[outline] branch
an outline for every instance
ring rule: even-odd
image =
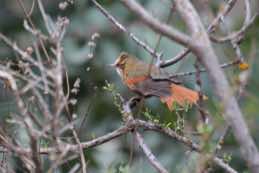
[[[169,173],[158,160],[156,157],[145,143],[143,138],[141,134],[138,132],[136,128],[134,128],[134,135],[136,139],[136,140],[146,156],[151,165],[160,173]],[[124,100],[122,97],[120,97],[123,103],[123,107],[122,105],[123,110],[122,115],[123,119],[126,124],[130,125],[135,121],[133,115],[132,116],[131,105],[133,101],[134,103],[135,97],[126,102]]]
[[[128,113],[130,112],[125,111],[125,116],[127,119],[127,124],[118,129],[103,136],[94,139],[89,141],[80,143],[77,141],[79,144],[74,145],[70,144],[61,144],[62,148],[66,148],[66,152],[71,151],[78,151],[79,149],[86,148],[94,147],[102,144],[120,136],[140,127],[144,128],[146,130],[150,130],[159,132],[165,134],[170,137],[182,143],[187,146],[191,149],[196,151],[199,152],[201,151],[200,147],[189,139],[183,136],[178,135],[176,132],[169,128],[162,127],[162,126],[141,120],[134,120],[132,116]],[[142,140],[140,135],[136,134],[139,142],[139,145],[142,146],[143,151],[145,152],[148,158],[151,163],[155,168],[161,170],[158,172],[167,172],[159,162],[155,159],[154,155],[150,155],[150,151],[147,147]],[[31,149],[26,149],[17,147],[13,148],[8,148],[5,149],[0,152],[6,152],[10,149],[14,152],[26,154],[24,155],[29,155],[33,152],[32,151]],[[40,154],[48,154],[59,151],[59,148],[51,147],[47,148],[40,148],[39,151]],[[14,80],[7,72],[7,74],[3,72],[4,73],[0,73],[0,77],[4,78],[5,79],[10,80],[11,84],[14,85],[12,81]],[[130,110],[129,105],[131,104],[130,103],[123,109],[126,110]],[[230,167],[222,161],[221,163],[224,164],[224,167]],[[16,88],[15,86],[11,88]],[[219,159],[217,158],[217,160],[221,160]],[[59,146],[56,147],[60,147],[60,144]],[[231,169],[233,168],[228,168]]]
[[[157,32],[185,46],[185,47],[189,47],[191,44],[191,38],[187,35],[168,25],[161,22],[157,19],[149,14],[145,9],[134,0],[121,0],[124,4],[127,7],[135,14],[147,25],[153,30],[156,32]]]
[[[34,58],[25,51],[24,51],[20,48],[19,48],[15,42],[13,42],[2,33],[0,31],[0,40],[1,40],[5,43],[22,57],[22,59],[27,61],[31,63],[36,66],[40,66],[38,62],[34,60]]]
[[[197,73],[204,72],[208,71],[204,68],[202,69],[188,72],[184,72],[173,74],[169,76],[170,80],[172,78],[176,78],[182,76],[187,76],[196,74]],[[226,63],[221,64],[220,67],[224,69],[224,68],[228,68],[229,67],[240,63],[240,60],[239,59]]]
[[[92,0],[92,1],[95,5],[103,14],[105,16],[121,31],[125,33],[134,41],[140,46],[154,57],[158,58],[160,55],[146,43],[140,40],[136,35],[131,32],[116,19],[95,0]]]
[[[163,168],[157,159],[153,154],[152,152],[147,145],[146,145],[142,136],[140,133],[136,131],[135,134],[134,132],[137,141],[139,145],[142,149],[149,161],[153,166],[154,167],[155,167],[157,171],[158,169],[158,172],[163,173],[170,173],[164,168]]]
[[[154,131],[165,135],[185,145],[192,150],[197,152],[201,152],[201,150],[200,146],[189,139],[176,133],[175,131],[169,128],[164,127],[158,124],[150,123],[152,122],[147,122],[142,120],[134,119],[135,120],[131,121],[127,124],[105,135],[96,138],[85,142],[81,142],[81,146],[85,149],[95,147],[105,143],[121,136],[130,132],[132,132],[133,129],[142,128],[145,130]],[[215,164],[223,168],[225,167],[228,169],[233,169],[227,164],[219,158],[217,157],[213,157],[213,162],[214,160]],[[58,151],[58,149],[53,147],[50,147],[46,148],[40,148],[39,153],[42,154],[50,154]],[[31,151],[30,149],[25,149],[17,147],[16,147],[14,151],[14,152],[18,152],[24,154],[24,155],[28,155],[32,152]],[[76,144],[64,144],[69,150],[70,151],[78,151],[80,145]],[[0,152],[8,152],[8,148],[4,149],[3,148]],[[229,171],[227,171],[231,173],[233,172]]]
[[[214,157],[213,160],[215,164],[216,164],[225,170],[230,173],[239,173],[231,167],[222,160],[216,157]]]
[[[237,42],[240,42],[244,36],[244,34],[254,23],[256,19],[259,15],[258,13],[254,15],[248,22],[244,22],[244,23],[240,30],[236,31],[231,33],[226,36],[223,37],[211,36],[210,37],[212,41],[220,43],[223,42],[234,40]]]
[[[225,5],[223,10],[218,13],[218,14],[207,28],[207,32],[210,33],[214,32],[215,28],[219,25],[219,23],[223,21],[223,19],[233,7],[235,5],[236,1],[237,0],[229,0],[226,5]],[[168,60],[163,61],[160,65],[161,68],[167,67],[178,62],[191,52],[192,51],[188,48],[185,48],[177,55],[175,57]]]
[[[210,25],[207,30],[208,30],[209,33],[214,32],[216,27],[216,25],[217,27],[219,23],[223,21],[224,17],[229,13],[234,6],[237,1],[238,0],[228,0],[227,4],[225,5],[223,10],[219,13],[218,14],[215,19],[214,19]]]
[[[128,125],[133,125],[133,123],[137,123],[134,127],[136,133],[134,134],[138,133],[136,128],[139,126],[144,128],[146,130],[152,130],[157,131],[161,133],[163,133],[172,138],[177,140],[177,141],[181,142],[193,150],[200,153],[202,152],[201,148],[199,146],[189,139],[183,136],[178,135],[176,132],[169,128],[162,127],[161,125],[151,123],[140,120],[136,120],[133,118],[130,105],[133,103],[130,103],[136,101],[134,97],[124,104],[123,105],[123,116],[124,122],[125,120]],[[157,160],[146,145],[145,144],[140,134],[139,136],[137,136],[139,144],[142,148],[144,152],[153,166],[160,172],[166,171],[163,167]],[[216,165],[220,166],[228,172],[231,173],[237,173],[236,171],[227,164],[225,163],[220,159],[214,156],[213,155],[212,159]],[[124,98],[121,98],[122,102],[124,102]]]
[[[169,128],[163,127],[160,125],[149,122],[148,122],[141,120],[136,120],[138,119],[134,120],[134,126],[139,127],[141,127],[145,129],[143,130],[155,131],[166,135],[173,139],[174,139],[179,142],[185,145],[192,150],[199,152],[201,151],[200,147],[195,143],[193,142],[189,139],[185,137],[180,135],[171,129]]]
[[[193,47],[193,51],[203,64],[208,72],[209,78],[214,88],[214,92],[219,98],[223,106],[224,110],[224,118],[226,122],[231,126],[235,137],[240,146],[241,152],[243,157],[246,161],[248,165],[252,172],[257,173],[259,172],[259,154],[255,144],[250,134],[242,114],[235,98],[231,93],[231,89],[225,75],[220,67],[217,57],[212,47],[208,36],[206,30],[205,30],[198,14],[192,5],[188,0],[175,0],[178,11],[187,25],[189,29],[193,36],[193,42],[197,45]]]
[[[180,61],[181,60],[187,55],[191,52],[191,50],[187,48],[185,48],[173,58],[168,60],[163,61],[160,63],[160,67],[163,68],[170,66]]]

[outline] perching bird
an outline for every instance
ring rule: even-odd
[[[163,71],[159,68],[154,65],[147,64],[133,56],[128,54],[129,53],[122,52],[118,57],[115,62],[112,66],[116,67],[116,69],[122,80],[125,85],[131,90],[140,95],[145,97],[152,96],[158,97],[162,102],[166,104],[170,111],[172,111],[174,106],[174,102],[183,107],[186,104],[196,104],[199,98],[198,92],[187,88],[180,85],[176,83],[169,79],[167,73]]]

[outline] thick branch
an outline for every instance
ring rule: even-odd
[[[134,0],[121,0],[125,5],[126,6],[143,21],[146,25],[150,26],[150,28],[159,33],[187,47],[191,44],[190,39],[190,37],[174,28],[168,25],[161,22],[157,19],[149,14],[145,9]]]
[[[161,173],[168,173],[168,171],[164,169],[156,158],[151,151],[147,145],[146,145],[142,136],[139,132],[136,131],[135,134],[136,139],[143,151],[147,157],[149,161],[153,166],[154,167]]]
[[[193,36],[193,39],[196,45],[193,49],[193,51],[201,61],[205,67],[208,72],[210,79],[214,88],[215,88],[214,92],[219,98],[223,106],[224,110],[224,117],[226,121],[232,128],[235,137],[240,146],[243,158],[247,161],[248,165],[252,171],[252,172],[257,173],[259,172],[259,154],[255,144],[251,136],[250,136],[248,128],[243,118],[242,114],[235,98],[231,93],[231,89],[225,75],[221,69],[219,65],[218,59],[212,47],[208,36],[206,31],[203,26],[197,12],[193,7],[189,0],[176,0],[177,8],[179,12],[183,19],[186,23]]]

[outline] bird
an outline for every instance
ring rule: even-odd
[[[132,91],[143,97],[151,97],[153,96],[159,98],[162,103],[165,103],[170,111],[174,111],[175,105],[176,104],[183,108],[186,104],[191,105],[196,104],[199,99],[199,94],[197,91],[187,88],[183,86],[178,82],[174,81],[169,78],[169,74],[153,64],[149,64],[142,61],[137,58],[133,55],[126,52],[121,52],[115,61],[111,66],[115,67],[117,72],[125,85]]]

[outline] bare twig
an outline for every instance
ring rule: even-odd
[[[168,171],[163,167],[161,165],[157,159],[153,154],[152,152],[147,145],[146,145],[142,136],[139,132],[135,131],[134,133],[137,141],[139,145],[142,149],[149,161],[158,172],[163,173],[168,173]]]
[[[247,22],[245,21],[240,30],[233,32],[232,32],[226,36],[222,37],[214,36],[210,36],[211,40],[215,42],[218,42],[219,43],[233,40],[238,43],[242,40],[244,36],[246,31],[253,25],[259,14],[258,13],[256,14],[251,18]]]
[[[160,63],[160,67],[163,68],[167,67],[176,63],[183,59],[183,58],[191,52],[191,50],[187,48],[184,48],[181,52],[176,55],[175,57],[168,60],[163,61]]]
[[[125,33],[134,41],[140,46],[144,48],[144,50],[145,50],[149,53],[154,57],[159,57],[160,55],[146,43],[139,39],[135,34],[131,32],[116,19],[105,9],[95,0],[92,0],[92,1],[95,5],[109,20],[121,31]]]
[[[46,95],[49,91],[49,89],[48,85],[46,73],[44,73],[44,66],[42,62],[42,58],[39,51],[37,44],[33,44],[35,50],[36,56],[40,66],[39,65],[39,70],[40,70],[44,86],[44,92]]]
[[[169,23],[173,13],[175,9],[175,5],[173,4],[172,3],[172,8],[170,8],[169,14],[167,18],[166,23],[167,24]],[[159,32],[158,37],[154,50],[157,52],[161,41],[162,39],[162,34],[160,33]],[[157,57],[156,60],[155,64],[158,68],[160,66],[161,62],[161,56]],[[148,72],[149,76],[150,75],[152,64],[153,66],[154,58],[156,57],[152,57],[149,67]]]
[[[225,170],[229,173],[239,173],[231,167],[222,160],[216,157],[213,158],[214,163],[215,163],[219,166]]]
[[[79,171],[80,165],[81,164],[75,164],[69,171],[68,173],[75,173]]]
[[[23,101],[18,92],[18,90],[15,79],[14,80],[13,76],[8,73],[4,71],[0,71],[0,78],[2,78],[8,81],[12,90],[14,93],[16,100],[17,105],[23,118],[23,122],[30,137],[31,149],[31,155],[32,159],[34,162],[34,167],[29,167],[37,172],[42,172],[41,167],[41,163],[39,157],[37,140],[37,136],[34,132],[32,125],[32,123],[28,121],[27,117],[28,113],[28,111]],[[10,148],[20,154],[17,149],[14,150],[14,146]],[[10,145],[10,144],[11,143],[7,144]],[[35,170],[34,168],[35,166]]]
[[[187,76],[196,74],[198,72],[205,72],[208,70],[204,69],[200,69],[199,71],[194,70],[196,71],[186,72],[178,73],[170,75],[170,78],[176,78],[182,76]],[[220,67],[223,68],[227,68],[240,63],[240,62],[239,58],[238,60],[236,60],[226,63],[221,64]]]
[[[34,161],[35,168],[35,172],[40,173],[42,173],[42,164],[40,159],[40,155],[38,151],[38,142],[37,142],[38,140],[37,139],[38,137],[32,133],[32,130],[30,133],[30,143],[32,152],[32,156],[31,156],[33,161]],[[30,128],[32,128],[31,126]]]
[[[3,41],[16,52],[23,58],[21,59],[23,59],[31,63],[36,66],[38,66],[39,65],[37,61],[33,60],[35,59],[25,51],[24,51],[20,48],[18,47],[16,43],[13,42],[3,34],[0,31],[0,39]]]
[[[34,9],[35,0],[33,0],[32,8],[31,9],[29,13],[27,11],[25,8],[24,4],[22,0],[18,0],[18,2],[21,7],[22,8],[25,15],[27,19],[31,25],[34,31],[36,31],[35,33],[39,33],[41,32],[37,32],[36,29],[36,28],[33,23],[31,18],[30,15],[31,14],[33,9]],[[50,59],[47,51],[42,38],[41,35],[42,34],[36,34],[36,35],[38,38],[40,42],[40,44],[42,48],[44,53],[48,60]]]
[[[226,4],[224,6],[223,10],[220,11],[216,17],[212,22],[208,28],[207,30],[209,33],[214,32],[219,23],[223,21],[225,16],[229,13],[234,6],[236,4],[237,0],[228,0]]]
[[[239,46],[240,41],[242,40],[245,34],[245,31],[253,24],[255,20],[258,15],[258,13],[251,18],[251,11],[250,2],[249,0],[245,0],[245,14],[246,12],[245,19],[243,25],[239,31],[233,32],[229,34],[228,28],[226,28],[227,32],[228,35],[222,38],[215,38],[214,36],[212,40],[219,42],[229,41],[227,40],[229,40],[236,53],[238,60],[239,58],[242,63],[244,61],[244,57]]]

